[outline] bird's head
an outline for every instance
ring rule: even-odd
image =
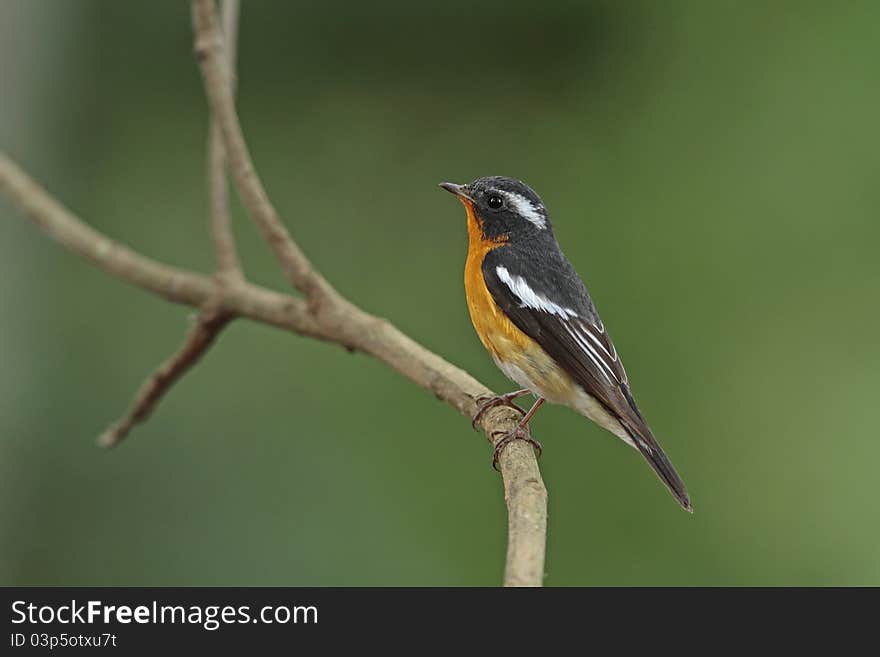
[[[527,184],[515,179],[497,176],[480,178],[464,185],[446,182],[439,184],[442,188],[457,196],[467,209],[469,217],[475,221],[484,238],[495,241],[535,236],[545,231],[550,232],[550,221],[546,210],[540,198]]]

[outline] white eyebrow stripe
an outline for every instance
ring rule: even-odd
[[[505,283],[510,290],[520,301],[521,307],[526,307],[556,315],[566,319],[579,317],[573,309],[561,306],[550,300],[545,296],[532,290],[523,277],[510,274],[506,267],[500,265],[496,267],[496,272],[501,281]]]
[[[587,343],[579,333],[575,331],[566,323],[565,327],[568,332],[584,350],[586,354],[592,361],[601,374],[605,377],[609,384],[614,385],[608,375],[609,372],[617,382],[617,378],[613,371],[589,343]]]
[[[503,194],[515,211],[540,229],[546,229],[547,225],[546,218],[542,207],[536,207],[530,200],[519,194],[499,189],[499,193]]]

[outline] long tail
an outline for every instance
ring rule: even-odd
[[[638,433],[630,427],[622,423],[632,439],[636,447],[682,507],[688,512],[693,513],[693,508],[685,485],[661,447],[649,432]]]

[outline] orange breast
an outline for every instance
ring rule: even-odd
[[[495,302],[486,286],[482,271],[482,263],[488,252],[503,245],[505,240],[494,241],[485,238],[470,204],[466,202],[469,246],[464,275],[466,296],[471,319],[477,334],[488,351],[497,359],[504,361],[512,361],[520,353],[534,344],[532,340],[515,326],[504,314]]]

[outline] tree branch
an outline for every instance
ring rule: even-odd
[[[215,249],[218,273],[222,280],[230,278],[241,279],[242,272],[231,227],[228,192],[226,157],[222,134],[216,120],[212,116],[209,134],[208,157],[208,179],[210,218],[210,225]],[[239,0],[224,0],[223,5],[223,32],[231,92],[234,96],[236,86],[235,73],[236,47],[238,30]]]
[[[292,284],[307,297],[303,300],[256,286],[239,277],[231,277],[220,284],[214,278],[154,261],[133,251],[88,226],[51,197],[9,159],[0,152],[0,189],[38,226],[71,251],[87,259],[107,273],[180,304],[211,310],[217,316],[241,316],[374,356],[417,385],[429,391],[470,419],[475,414],[478,399],[493,393],[467,373],[410,339],[387,320],[370,315],[339,295],[314,268],[283,225],[255,173],[233,105],[233,95],[213,0],[193,0],[196,50],[202,69],[214,117],[220,127],[229,164],[241,198]],[[499,458],[508,510],[508,545],[504,584],[512,586],[540,586],[543,580],[546,533],[546,493],[532,447],[523,441],[511,441]],[[515,426],[520,417],[509,408],[494,407],[482,416],[478,424],[492,443]],[[193,365],[203,349],[188,351],[186,347],[157,373],[141,390],[137,399],[148,398],[154,393],[151,384],[169,371],[184,371]],[[186,343],[206,341],[203,312]],[[131,423],[146,419],[138,414]]]
[[[350,350],[371,354],[467,417],[473,416],[477,409],[477,399],[494,393],[467,373],[415,342],[386,321],[354,308],[343,323],[322,323],[312,314],[304,301],[244,281],[224,288],[219,306],[237,315],[294,332],[303,336],[338,344]],[[217,298],[217,286],[211,277],[160,263],[135,252],[88,226],[51,197],[4,154],[0,153],[0,190],[49,236],[67,249],[91,262],[106,273],[178,304],[201,307]],[[509,514],[508,562],[505,572],[505,584],[540,586],[543,576],[546,518],[546,493],[531,446],[523,441],[513,441],[504,450],[499,460],[505,487],[505,498]],[[479,425],[489,440],[494,442],[492,433],[511,431],[520,417],[509,408],[497,407],[482,415]]]

